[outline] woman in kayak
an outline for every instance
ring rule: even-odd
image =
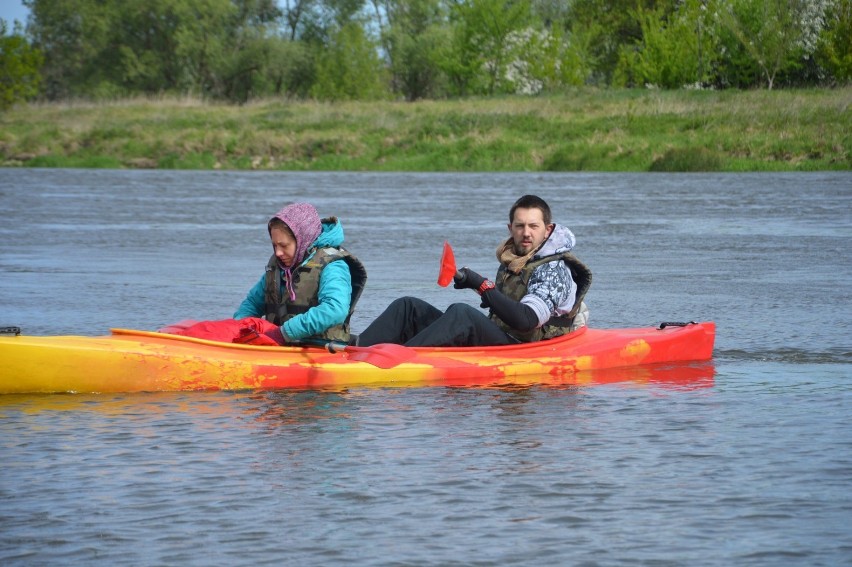
[[[307,203],[294,203],[284,207],[270,219],[267,226],[273,253],[267,264],[265,272],[251,289],[235,313],[233,318],[264,317],[279,327],[264,333],[279,344],[296,343],[307,338],[341,341],[349,341],[349,321],[366,282],[366,270],[360,261],[343,248],[344,231],[337,217],[321,219],[313,206]]]
[[[591,281],[591,271],[571,253],[575,243],[575,237],[569,228],[551,222],[551,211],[545,200],[533,195],[525,195],[515,202],[509,212],[509,238],[497,248],[497,257],[500,263],[495,283],[465,267],[458,271],[454,278],[456,289],[474,289],[481,297],[483,307],[490,309],[489,316],[465,303],[451,304],[445,313],[419,298],[405,297],[396,300],[358,337],[358,345],[368,346],[380,343],[394,343],[409,346],[477,346],[500,345],[554,338],[586,325],[588,310],[583,300]]]

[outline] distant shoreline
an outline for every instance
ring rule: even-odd
[[[331,103],[267,100],[239,106],[176,98],[136,99],[104,103],[63,103],[20,105],[0,114],[0,167],[132,168],[213,170],[370,171],[802,171],[852,170],[852,87],[834,89],[744,91],[579,90],[561,95],[408,102],[349,102]]]

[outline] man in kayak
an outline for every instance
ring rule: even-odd
[[[575,245],[575,237],[567,227],[553,223],[550,208],[544,200],[534,195],[525,195],[515,202],[509,212],[509,238],[497,248],[497,257],[500,263],[494,283],[466,267],[456,272],[454,288],[475,290],[482,298],[482,307],[489,308],[489,316],[464,303],[451,304],[444,313],[423,300],[412,297],[403,297],[396,300],[359,335],[357,345],[364,346],[385,343],[403,344],[407,346],[478,346],[501,345],[550,339],[586,325],[589,312],[583,300],[592,278],[590,270],[570,252]]]
[[[366,271],[360,261],[343,248],[344,231],[337,217],[321,219],[313,206],[307,203],[294,203],[284,207],[268,221],[268,231],[274,252],[267,264],[265,272],[251,289],[235,313],[233,318],[264,317],[279,327],[264,333],[281,345],[309,338],[317,338],[346,342],[350,338],[349,321],[366,282]]]

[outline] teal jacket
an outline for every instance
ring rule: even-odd
[[[328,328],[344,323],[349,312],[352,290],[351,274],[348,264],[343,261],[335,261],[327,265],[321,273],[318,295],[319,304],[304,313],[295,316],[285,322],[281,327],[283,333],[291,340],[297,340],[321,334]],[[265,281],[266,275],[264,271],[256,284],[252,287],[234,315],[233,319],[242,319],[248,317],[263,317],[265,313]],[[309,249],[328,247],[340,247],[344,240],[344,233],[340,221],[334,222],[323,222],[322,231]],[[306,262],[314,255],[312,250],[302,263]]]

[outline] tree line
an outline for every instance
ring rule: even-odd
[[[332,100],[427,99],[503,94],[539,94],[580,86],[665,88],[765,88],[846,85],[852,76],[852,0],[23,0],[31,12],[26,24],[0,22],[0,107],[18,100],[106,99],[155,94],[191,95],[235,102],[268,97]]]

